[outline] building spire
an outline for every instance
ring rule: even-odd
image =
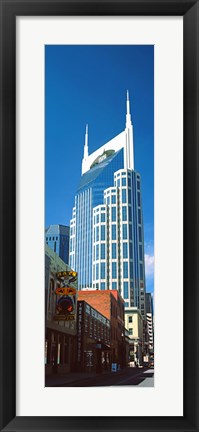
[[[86,124],[85,140],[84,149],[84,159],[87,159],[88,155],[88,124]]]
[[[127,89],[127,93],[126,106],[126,126],[130,125],[132,124],[131,120],[130,107],[129,92]]]
[[[127,89],[126,106],[126,125],[125,130],[126,138],[126,142],[124,154],[124,165],[126,169],[134,169],[134,153],[133,134],[133,127],[131,119],[130,106],[129,92]]]

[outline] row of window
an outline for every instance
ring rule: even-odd
[[[121,180],[119,177],[115,182],[116,186],[118,187],[122,186],[126,186],[126,179],[124,176]],[[122,183],[121,181],[122,180]]]
[[[101,218],[99,214],[98,213],[95,217],[94,215],[94,224],[98,224],[100,222],[105,222],[106,218],[106,217],[105,213],[101,213]]]
[[[99,249],[100,251],[100,255],[101,259],[105,259],[105,243],[100,244],[102,245],[97,244],[95,247],[94,256],[95,260],[99,260]]]
[[[52,240],[53,241],[58,240],[58,237],[46,237],[46,241],[51,241]]]
[[[95,227],[94,228],[94,242],[103,241],[105,241],[105,235],[106,227],[105,225],[101,225],[101,237],[99,240],[99,226]],[[122,236],[123,240],[127,240],[128,238],[128,224],[124,223],[123,225],[122,223]],[[112,240],[117,240],[117,225],[112,223],[111,228],[111,236]],[[138,228],[138,233],[139,243],[142,243],[142,229],[140,225]],[[122,210],[123,217],[123,221],[126,221],[127,217],[126,212],[126,207],[123,207]],[[116,221],[116,208],[113,208],[112,215],[112,222]],[[132,240],[132,231],[133,230],[129,229],[129,239]],[[142,258],[142,252],[140,252],[140,258],[141,260]],[[140,247],[140,251],[141,251],[141,245]],[[141,222],[142,221],[138,222],[141,223]]]
[[[101,238],[99,239],[99,226],[95,227],[94,230],[94,242],[98,242],[99,240],[103,241],[105,241],[105,225],[101,225]],[[112,224],[111,227],[111,234],[112,240],[117,240],[117,233],[116,224]],[[122,234],[123,240],[127,240],[128,239],[127,224],[123,224],[122,227]],[[132,231],[130,228],[129,233],[129,237],[131,241],[132,239]]]
[[[98,242],[99,240],[99,226],[98,226],[94,228],[94,242]],[[101,241],[105,241],[105,225],[101,225]]]
[[[98,213],[95,217],[94,215],[94,225],[95,225],[101,222],[106,222],[106,215],[105,213],[101,213],[101,217],[100,218]],[[127,206],[122,206],[122,221],[127,221]],[[116,207],[112,207],[111,210],[111,220],[112,222],[116,222]],[[131,206],[128,206],[129,216],[129,221],[133,220],[132,219],[132,210]],[[142,210],[138,209],[138,222],[140,226],[141,224],[141,211]],[[75,226],[74,229],[71,229],[71,234],[72,236],[75,232]],[[122,203],[126,203],[126,197],[124,192],[124,201],[122,201]],[[139,238],[140,240],[141,242],[141,233]],[[125,192],[127,191],[125,190],[124,190]]]
[[[99,263],[101,264],[97,263],[94,267],[95,274],[94,279],[96,280],[101,279],[105,279],[106,275],[105,274],[105,267],[106,263],[104,262]],[[124,261],[126,262],[123,262],[123,276],[126,280],[128,277],[128,261]],[[117,262],[112,262],[112,279],[116,279],[117,277]],[[132,272],[130,267],[130,276],[132,279]],[[125,285],[123,289],[127,289],[127,285]],[[125,284],[128,284],[128,282],[125,282]],[[99,268],[100,270],[100,276],[99,273]]]
[[[95,209],[94,210],[95,215],[96,214],[100,212],[101,209],[101,212],[105,212],[106,208],[101,206]]]
[[[95,216],[94,217],[94,225],[95,225],[101,222],[105,222],[105,213],[102,213],[101,216],[101,220],[99,220],[99,214]],[[116,222],[116,208],[115,206],[111,208],[111,218],[112,222]],[[122,208],[122,221],[127,221],[127,208],[128,207],[124,206]],[[131,211],[131,209],[129,209],[130,213]],[[131,217],[131,213],[129,214]],[[72,235],[72,230],[71,233]]]

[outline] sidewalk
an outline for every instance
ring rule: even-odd
[[[107,374],[112,375],[118,375],[123,373],[126,372],[126,368],[123,369],[116,372],[107,371],[103,371],[100,375],[95,372],[81,372],[73,373],[75,372],[70,373],[58,374],[47,375],[45,379],[45,387],[54,387],[71,383],[76,382],[80,380],[91,378],[98,376]]]

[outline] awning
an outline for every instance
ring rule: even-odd
[[[98,342],[95,344],[94,343],[94,348],[100,350],[105,351],[109,351],[111,350],[110,346],[107,345],[100,341]]]

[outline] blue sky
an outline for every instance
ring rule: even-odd
[[[74,198],[81,174],[85,129],[85,124],[89,124],[89,154],[94,151],[123,130],[125,126],[126,102],[126,90],[129,89],[131,108],[131,114],[134,127],[134,141],[135,169],[141,174],[142,182],[142,193],[144,220],[146,276],[147,291],[153,291],[154,233],[154,53],[153,46],[112,45],[96,46],[89,45],[75,46],[55,45],[45,47],[45,226],[52,224],[60,224],[69,225],[74,203]]]

